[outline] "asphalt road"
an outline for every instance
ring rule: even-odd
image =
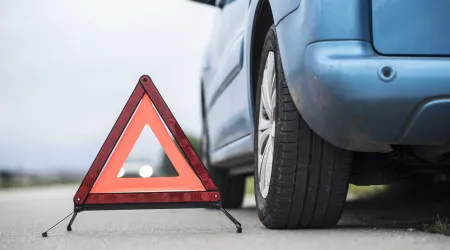
[[[176,210],[149,210],[84,212],[80,214],[74,224],[72,233],[64,231],[67,222],[50,231],[48,239],[40,237],[42,232],[70,212],[72,207],[71,199],[77,187],[54,187],[49,188],[0,191],[0,249],[158,249],[236,249],[256,249],[260,250],[289,249],[410,249],[450,249],[450,237],[422,232],[415,230],[433,215],[448,207],[437,206],[422,202],[414,205],[405,204],[399,205],[392,201],[349,201],[337,229],[317,230],[267,230],[258,222],[252,198],[247,199],[243,209],[230,211],[243,225],[243,234],[236,234],[233,224],[219,211],[200,209]]]

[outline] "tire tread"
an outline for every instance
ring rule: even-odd
[[[341,215],[347,192],[351,162],[351,153],[333,146],[314,133],[300,115],[296,108],[287,86],[278,52],[275,29],[272,27],[267,36],[266,41],[275,50],[278,80],[277,93],[278,103],[276,113],[278,118],[276,128],[274,158],[270,190],[261,208],[258,202],[262,198],[257,195],[258,211],[259,218],[266,227],[275,229],[296,228],[314,228],[331,227],[337,223]],[[255,177],[255,191],[257,187]]]

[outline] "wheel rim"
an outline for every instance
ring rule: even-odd
[[[276,80],[275,59],[274,54],[271,50],[267,57],[262,79],[261,90],[259,114],[258,133],[258,180],[260,192],[264,199],[266,198],[269,190],[270,182],[272,171],[275,130],[275,118],[276,96]]]

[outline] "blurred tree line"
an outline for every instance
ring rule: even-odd
[[[0,170],[0,187],[8,187],[12,186],[13,182],[13,177],[14,177],[12,172],[8,170]]]

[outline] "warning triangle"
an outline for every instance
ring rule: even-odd
[[[151,80],[149,76],[142,76],[104,143],[83,181],[74,198],[75,207],[81,208],[91,205],[124,205],[162,203],[209,203],[220,204],[220,195],[216,186],[181,128]],[[153,170],[151,166],[145,166],[142,171],[145,178],[122,178],[124,167],[133,148],[146,127],[149,127],[157,139],[176,171],[177,175],[168,177],[157,176],[151,177]]]
[[[188,139],[151,80],[149,76],[144,75],[140,79],[134,90],[100,150],[74,197],[74,211],[42,234],[42,237],[47,237],[47,232],[72,215],[67,227],[67,231],[72,231],[72,225],[78,214],[83,211],[164,208],[215,208],[220,210],[235,224],[237,234],[242,232],[241,224],[222,207],[220,194],[206,169],[195,152]],[[133,148],[147,125],[151,129],[177,172],[176,176],[165,177],[157,176],[150,178],[153,170],[151,166],[141,166],[144,170],[140,175],[146,178],[121,178],[125,175],[124,168]]]
[[[148,96],[144,95],[134,114],[111,155],[103,170],[89,193],[107,193],[159,191],[205,191],[205,189],[200,181],[181,153],[166,130]],[[151,180],[143,178],[117,178],[117,174],[123,166],[131,151],[146,125],[150,126],[178,173],[177,177],[158,177]]]

